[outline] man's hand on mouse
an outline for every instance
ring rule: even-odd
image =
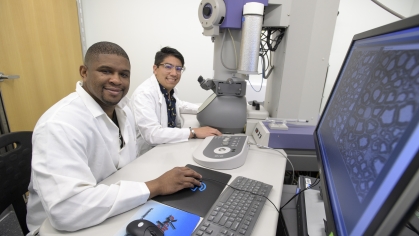
[[[185,188],[191,188],[195,186],[202,186],[200,181],[202,177],[199,173],[187,167],[176,167],[169,171],[168,171],[156,179],[146,182],[146,184],[150,191],[150,195],[149,199],[150,199],[158,195],[165,195],[174,193]]]

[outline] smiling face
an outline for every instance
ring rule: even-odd
[[[130,63],[126,58],[115,54],[99,54],[85,65],[80,66],[80,74],[83,80],[83,87],[88,94],[98,103],[109,117],[111,117],[116,106],[119,102],[127,93],[129,89],[130,79]]]
[[[160,84],[170,92],[179,82],[181,77],[181,73],[176,71],[175,67],[181,67],[183,66],[180,60],[177,58],[173,56],[169,55],[169,56],[165,57],[163,61],[158,65],[153,65],[153,72],[155,75]],[[162,64],[166,64],[166,63],[174,66],[173,68],[169,70],[165,68]]]

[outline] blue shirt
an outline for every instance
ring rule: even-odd
[[[165,88],[159,83],[160,90],[164,96],[166,102],[167,108],[168,126],[168,127],[172,128],[176,127],[176,100],[173,96],[174,92],[173,88],[170,92],[170,99],[169,97],[169,93],[168,93],[166,88]]]

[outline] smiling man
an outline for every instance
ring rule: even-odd
[[[199,106],[179,99],[175,86],[179,83],[182,74],[185,69],[184,64],[184,59],[181,53],[173,48],[165,47],[156,53],[153,68],[153,75],[145,81],[134,91],[131,101],[131,105],[134,115],[136,124],[138,147],[138,154],[140,155],[151,149],[155,145],[166,143],[174,143],[186,141],[192,138],[203,138],[221,134],[218,130],[210,127],[188,128],[181,128],[182,121],[180,114],[185,113],[196,114]]]
[[[75,85],[77,90],[58,102],[45,112],[36,124],[33,135],[32,172],[29,193],[27,223],[31,235],[35,234],[44,220],[48,218],[53,227],[59,230],[73,231],[99,224],[108,218],[138,206],[154,196],[170,194],[185,188],[200,186],[201,175],[186,167],[177,167],[165,173],[156,179],[146,182],[126,181],[122,180],[109,186],[98,183],[135,159],[137,151],[134,119],[131,111],[127,105],[128,101],[125,97],[128,91],[130,83],[130,62],[127,54],[120,46],[109,42],[99,42],[91,46],[86,52],[84,65],[80,66],[80,75],[83,79]]]

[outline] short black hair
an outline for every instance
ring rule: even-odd
[[[157,66],[158,66],[162,63],[165,58],[169,56],[173,56],[181,61],[182,66],[184,66],[184,58],[181,53],[177,50],[173,48],[169,47],[165,47],[156,53],[155,58],[154,64]]]
[[[104,42],[98,42],[89,47],[89,48],[86,53],[84,60],[84,64],[87,65],[93,58],[97,58],[100,54],[114,54],[126,58],[129,62],[129,58],[126,52],[120,46],[116,44],[111,42],[107,42],[103,41]]]

